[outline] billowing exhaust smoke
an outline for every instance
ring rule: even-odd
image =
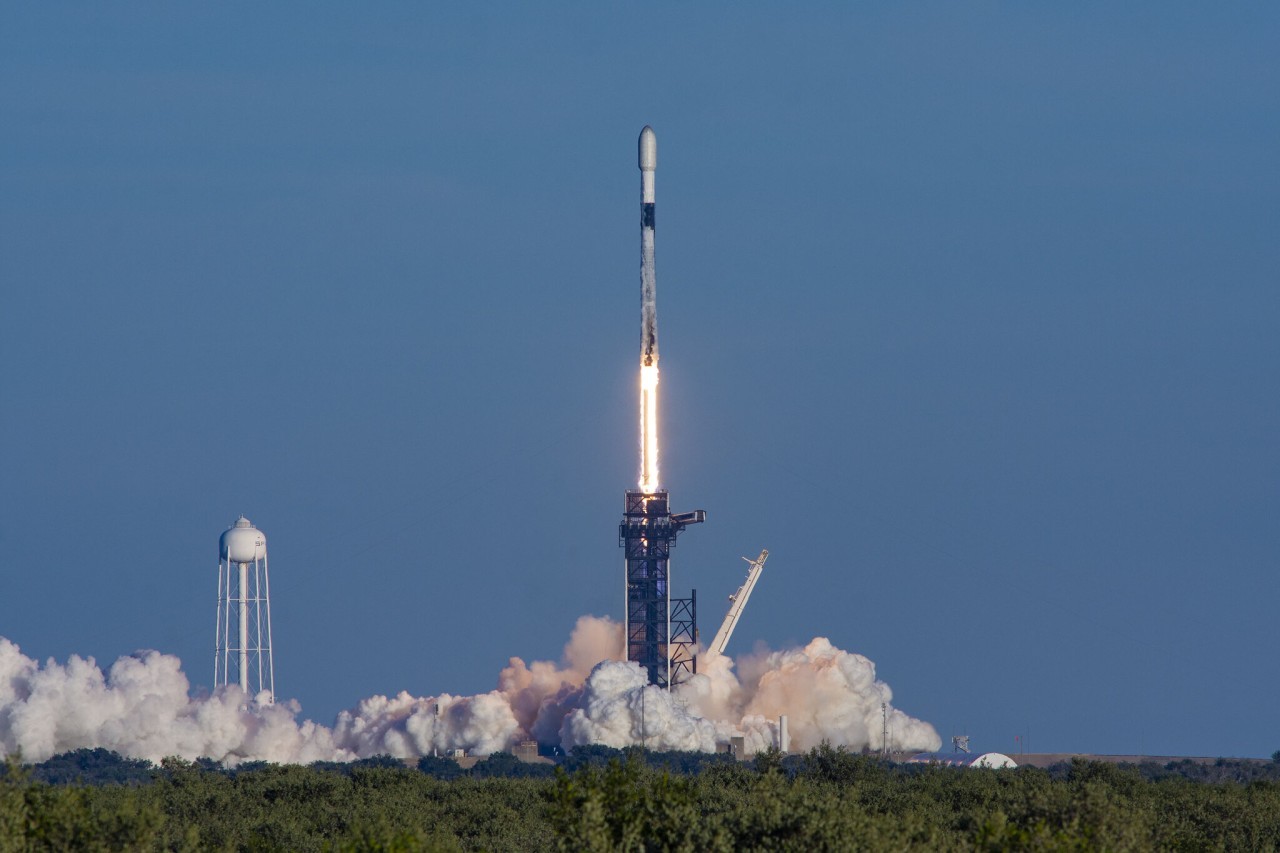
[[[460,749],[479,756],[509,749],[526,737],[568,749],[581,744],[644,745],[656,750],[714,750],[740,735],[748,755],[777,743],[777,717],[788,714],[792,749],[805,750],[824,741],[854,749],[882,747],[881,705],[893,697],[887,685],[877,680],[873,662],[816,638],[805,647],[742,658],[737,667],[724,655],[709,659],[705,670],[671,691],[653,687],[637,664],[610,659],[622,645],[622,627],[610,620],[587,616],[579,618],[559,664],[513,658],[500,674],[497,690],[474,696],[374,696],[339,714],[332,728],[297,719],[301,709],[295,702],[269,702],[269,695],[248,696],[234,684],[194,698],[178,658],[151,650],[120,658],[104,672],[92,658],[71,657],[64,665],[51,660],[42,666],[23,655],[15,644],[0,637],[0,754],[21,753],[26,761],[41,761],[67,750],[100,747],[155,762],[171,754],[189,759],[208,757],[229,765],[258,760],[285,763],[350,760],[382,754],[408,759]],[[936,751],[941,741],[931,725],[891,708],[888,724],[891,750]]]

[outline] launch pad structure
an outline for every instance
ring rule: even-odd
[[[680,683],[697,672],[696,647],[698,636],[696,618],[696,589],[689,598],[672,598],[670,594],[670,556],[678,535],[689,525],[706,521],[704,510],[675,514],[669,512],[669,496],[666,490],[650,492],[629,489],[625,494],[623,519],[619,529],[619,545],[625,549],[625,636],[627,660],[637,662],[646,671],[649,683],[666,689]]]

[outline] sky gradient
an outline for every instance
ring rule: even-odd
[[[677,589],[698,588],[704,636],[714,632],[751,556],[768,547],[770,561],[730,646],[731,654],[823,637],[874,660],[902,710],[988,750],[1066,751],[1265,756],[1280,748],[1278,663],[1280,295],[1280,12],[1274,4],[915,4],[812,4],[803,12],[760,4],[423,8],[421,4],[225,4],[6,8],[0,14],[0,632],[36,658],[82,653],[106,662],[144,647],[179,654],[195,686],[211,683],[217,536],[243,512],[269,536],[277,686],[320,723],[371,693],[488,691],[509,656],[555,658],[579,614],[622,616],[617,520],[636,473],[639,248],[636,134],[647,123],[659,134],[657,271],[662,370],[662,474],[676,510],[706,508],[709,522],[682,535],[673,566]]]

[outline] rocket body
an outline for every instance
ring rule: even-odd
[[[642,335],[641,362],[643,366],[656,366],[658,361],[656,306],[656,283],[654,246],[655,230],[655,177],[657,161],[657,150],[656,136],[651,127],[647,126],[642,130],[639,140],[639,167],[641,171],[641,274],[642,296]]]
[[[640,135],[638,145],[638,163],[641,174],[641,287],[642,316],[640,400],[640,473],[639,486],[644,493],[652,493],[658,490],[658,442],[657,429],[658,353],[656,306],[656,284],[654,238],[655,234],[655,176],[657,161],[656,135],[650,126],[645,126]]]

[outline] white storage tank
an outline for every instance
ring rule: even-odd
[[[220,540],[220,557],[233,563],[253,563],[265,558],[266,554],[265,535],[246,518],[241,515],[234,525],[223,533]]]

